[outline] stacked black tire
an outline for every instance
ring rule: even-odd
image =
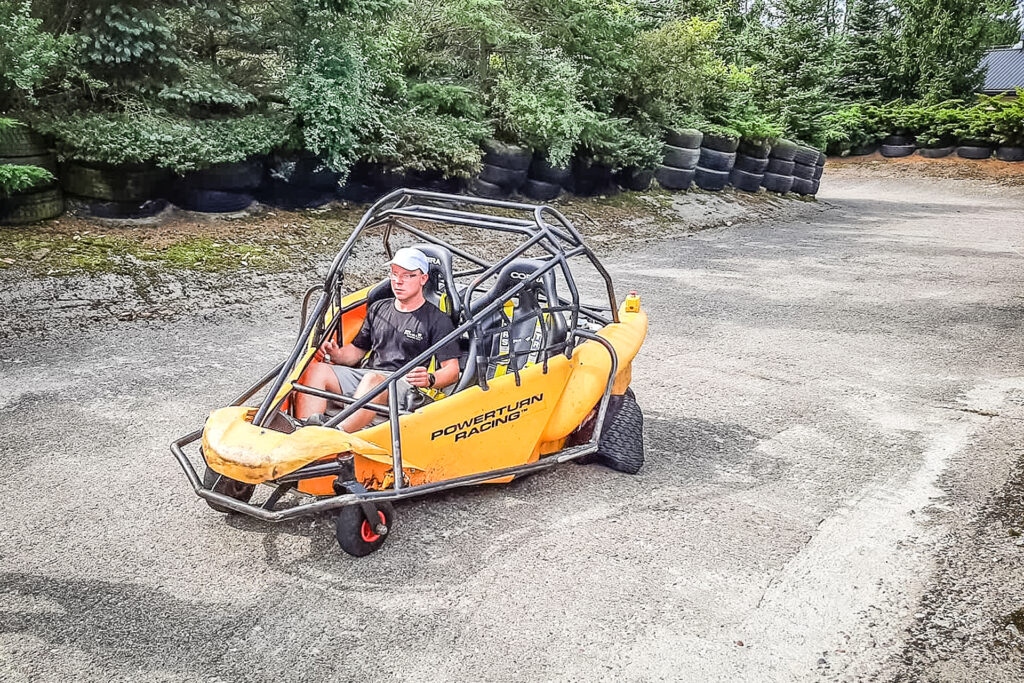
[[[880,152],[883,157],[890,158],[896,158],[909,156],[913,154],[917,147],[914,137],[906,135],[893,135],[885,138],[880,147]]]
[[[167,207],[167,193],[171,180],[171,174],[150,164],[128,164],[114,165],[92,162],[69,160],[62,165],[60,177],[64,192],[80,200],[84,212],[94,217],[119,219],[130,218],[143,218],[155,215]]]
[[[956,150],[957,155],[962,158],[977,160],[989,159],[992,155],[992,148],[988,143],[981,141],[974,141],[969,140],[962,141]]]
[[[527,179],[527,175],[532,159],[532,154],[529,149],[512,145],[507,145],[494,139],[483,142],[484,156],[480,174],[470,182],[470,192],[478,196],[493,198],[506,198],[523,186]]]
[[[568,190],[578,196],[587,197],[616,195],[620,190],[614,173],[611,167],[599,162],[588,156],[577,156],[572,160],[570,178],[568,182]]]
[[[550,164],[543,154],[538,153],[533,158],[528,168],[527,178],[522,186],[521,191],[524,196],[535,201],[544,202],[556,199],[561,193],[570,180],[571,172],[568,167],[557,167]]]
[[[1014,162],[1019,162],[1024,161],[1024,146],[1016,146],[1000,145],[996,151],[996,158],[1001,161]]]
[[[655,169],[634,168],[622,169],[616,177],[619,186],[624,190],[640,192],[649,190],[654,178]]]
[[[324,205],[337,198],[340,175],[329,168],[320,156],[304,151],[293,154],[275,154],[267,163],[267,175],[256,197],[264,204],[288,210],[310,208]]]
[[[208,168],[190,172],[179,178],[174,191],[173,200],[178,207],[186,210],[207,213],[231,213],[246,210],[255,200],[255,193],[263,183],[265,170],[265,159],[261,157],[255,157],[238,162],[219,164]]]
[[[743,139],[738,147],[736,160],[730,175],[730,183],[738,190],[749,192],[757,192],[761,186],[764,174],[768,168],[771,145],[767,142],[755,142]]]
[[[680,191],[688,189],[693,181],[701,152],[701,145],[704,137],[702,132],[693,128],[668,132],[663,149],[663,161],[654,171],[654,177],[662,188],[673,191]]]
[[[773,193],[784,194],[792,190],[794,181],[795,160],[798,148],[796,144],[788,140],[781,139],[772,147],[768,157],[768,163],[762,179],[762,187]]]
[[[694,172],[694,182],[702,189],[710,191],[719,191],[725,188],[730,182],[730,176],[736,161],[739,142],[737,138],[705,134],[701,143],[700,152],[697,166]]]
[[[938,144],[922,147],[918,150],[918,154],[923,157],[933,159],[947,157],[953,153],[956,149],[956,145],[949,142],[939,142]]]
[[[0,195],[0,225],[19,225],[56,217],[64,212],[64,200],[59,186],[54,180],[10,195]],[[36,166],[47,169],[56,176],[57,168],[56,157],[48,150],[45,140],[24,126],[17,125],[0,129],[0,164]]]
[[[824,156],[820,151],[814,148],[802,145],[797,147],[794,156],[792,192],[804,196],[812,196],[817,193],[824,162]]]

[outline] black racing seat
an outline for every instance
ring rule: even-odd
[[[545,360],[564,351],[568,328],[561,312],[548,310],[550,306],[558,306],[554,273],[550,270],[530,282],[522,290],[480,321],[476,328],[475,357],[470,360],[477,367],[482,361],[487,363],[486,376],[488,380],[505,374],[517,372],[528,366]],[[499,272],[494,286],[485,294],[470,304],[474,315],[492,303],[507,296],[509,290],[544,267],[548,261],[522,258],[513,260]]]

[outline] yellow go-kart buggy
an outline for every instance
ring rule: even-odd
[[[568,219],[550,207],[413,190],[396,190],[376,202],[365,214],[333,262],[323,286],[306,293],[301,332],[288,358],[245,392],[230,406],[212,411],[204,427],[173,442],[171,448],[197,494],[217,511],[242,513],[271,523],[326,512],[334,513],[337,540],[344,551],[360,557],[378,548],[395,525],[392,501],[463,486],[502,482],[568,461],[596,462],[632,474],[643,464],[642,415],[629,388],[632,361],[646,337],[647,317],[634,292],[618,307],[609,275]],[[376,231],[383,234],[383,249],[390,260],[394,235],[401,233],[428,257],[430,269],[425,298],[451,316],[455,330],[359,399],[307,386],[303,376],[325,339],[349,343],[361,327],[369,303],[393,296],[388,279],[358,291],[346,292],[343,273],[357,241]],[[414,367],[431,363],[433,353],[454,338],[462,345],[460,381],[448,392],[400,399],[401,391],[388,391],[387,406],[372,401]],[[465,234],[480,230],[502,232],[515,244],[496,261],[473,254],[470,244],[452,245],[434,233],[444,230]],[[344,408],[318,425],[294,418],[294,398],[299,391],[327,399]],[[608,306],[583,304],[573,272],[583,265],[596,274]],[[348,415],[365,408],[383,415],[387,420],[350,435],[336,428]],[[201,476],[184,448],[201,439]],[[253,501],[257,484],[270,486],[262,502]],[[305,313],[314,293],[320,296],[307,317]],[[269,384],[262,400],[249,402]]]

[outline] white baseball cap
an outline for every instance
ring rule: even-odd
[[[388,265],[393,264],[410,271],[418,270],[425,274],[428,273],[429,265],[426,256],[419,250],[414,248],[406,247],[398,250]]]

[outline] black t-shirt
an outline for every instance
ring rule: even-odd
[[[392,371],[398,369],[427,349],[454,329],[451,319],[432,304],[425,302],[413,312],[398,311],[392,298],[375,302],[369,306],[366,318],[360,330],[352,342],[358,348],[370,351],[370,356],[363,362],[363,367]],[[459,356],[458,340],[453,339],[434,352],[439,363]],[[422,362],[425,367],[429,359]]]

